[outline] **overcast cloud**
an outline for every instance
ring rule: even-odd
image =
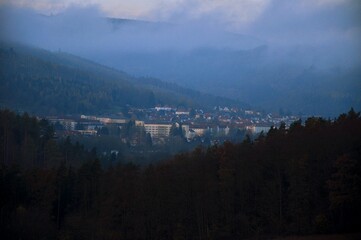
[[[19,41],[53,50],[60,49],[84,56],[91,57],[81,53],[95,52],[99,49],[112,52],[126,50],[152,51],[165,50],[189,50],[201,47],[248,49],[265,44],[272,47],[305,46],[326,48],[349,59],[353,59],[360,63],[361,41],[361,1],[357,0],[224,0],[137,0],[130,1],[98,0],[86,1],[82,0],[0,0],[1,39]],[[169,25],[158,28],[141,28],[123,25],[115,31],[104,17],[131,18],[141,20],[148,20],[167,23]]]
[[[110,17],[168,22],[177,24],[204,25],[232,32],[251,35],[268,41],[285,43],[289,42],[302,44],[317,43],[323,44],[330,39],[340,41],[352,42],[357,45],[361,38],[361,1],[357,0],[233,0],[135,0],[129,1],[107,0],[5,0],[0,0],[1,5],[8,5],[29,8],[46,15],[63,13],[75,8],[98,9],[99,15]]]

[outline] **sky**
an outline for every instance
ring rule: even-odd
[[[361,1],[357,0],[236,0],[134,0],[130,1],[120,0],[0,0],[0,6],[8,5],[18,7],[29,8],[46,15],[57,14],[64,12],[71,8],[97,8],[101,14],[107,17],[122,18],[178,23],[197,22],[206,22],[232,32],[243,33],[267,37],[271,40],[278,36],[278,38],[304,38],[304,33],[317,34],[319,38],[326,37],[340,38],[345,37],[361,37]]]
[[[120,52],[129,51],[142,53],[147,52],[169,51],[187,52],[202,48],[247,50],[266,45],[272,57],[286,58],[293,61],[298,59],[290,58],[289,52],[296,48],[309,50],[304,55],[306,59],[317,59],[319,65],[361,65],[361,0],[134,0],[130,1],[116,0],[0,0],[0,40],[20,42],[53,51],[60,50],[98,61],[100,57],[108,59],[107,64],[120,56]],[[134,19],[166,24],[154,24],[150,26],[123,24],[115,30],[105,17]],[[304,62],[304,58],[298,58],[299,62]]]
[[[189,18],[199,18],[216,10],[222,13],[222,18],[231,21],[250,21],[260,14],[270,2],[270,0],[244,0],[242,1],[228,0],[217,1],[213,0],[134,0],[130,1],[114,0],[32,0],[2,0],[1,3],[14,5],[20,7],[27,7],[35,9],[45,14],[56,14],[73,5],[82,6],[96,5],[108,16],[121,18],[144,19],[156,21],[167,21],[180,14]]]
[[[1,0],[0,4],[4,5],[7,4],[19,7],[25,7],[34,9],[44,14],[56,14],[61,12],[72,6],[79,6],[83,7],[92,6],[98,6],[104,14],[110,17],[139,19],[157,21],[179,21],[179,16],[184,20],[191,20],[203,18],[209,16],[217,15],[220,22],[228,23],[232,23],[237,26],[246,25],[256,21],[261,18],[270,10],[280,9],[300,15],[307,13],[321,13],[325,11],[342,8],[346,6],[353,8],[357,5],[360,7],[360,0],[294,0],[290,1],[284,0],[130,0],[35,0]]]
[[[97,14],[107,17],[124,18],[189,25],[205,25],[235,33],[245,34],[260,38],[270,42],[282,44],[288,43],[297,44],[317,43],[324,44],[330,39],[358,46],[361,41],[361,0],[234,0],[133,0],[129,1],[121,0],[0,0],[0,6],[11,6],[31,9],[36,12],[47,15],[54,15],[61,14],[75,8],[96,9]]]

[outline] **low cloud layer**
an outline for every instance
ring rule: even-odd
[[[310,45],[327,44],[335,42],[340,43],[356,43],[361,41],[361,2],[357,1],[336,0],[332,1],[331,0],[307,1],[284,1],[280,0],[281,4],[274,4],[267,9],[251,26],[247,26],[247,30],[250,34],[254,34],[266,38],[270,41],[282,44],[292,43],[297,44],[306,44]]]
[[[99,8],[95,6],[85,7],[74,6],[69,8],[61,13],[51,16],[42,15],[31,9],[17,8],[7,6],[0,9],[1,27],[1,39],[5,40],[22,42],[52,50],[63,49],[61,50],[77,53],[101,50],[102,51],[148,51],[169,50],[184,51],[203,47],[222,48],[234,48],[241,49],[254,47],[262,43],[249,37],[242,37],[226,32],[221,25],[211,24],[204,20],[199,20],[185,23],[159,23],[155,22],[117,21],[110,21]]]
[[[232,47],[238,44],[240,48],[245,48],[244,44],[235,42],[223,33],[228,32],[246,35],[261,42],[283,45],[305,44],[310,45],[345,45],[358,48],[361,41],[361,2],[357,0],[297,0],[293,1],[279,0],[226,0],[222,1],[212,0],[137,0],[133,1],[95,0],[88,1],[76,0],[51,0],[15,1],[4,0],[0,1],[1,11],[0,15],[2,27],[1,35],[41,43],[41,39],[47,36],[56,46],[56,41],[64,35],[68,35],[89,40],[93,39],[103,44],[111,44],[107,37],[125,44],[137,42],[136,37],[147,38],[148,42],[143,45],[158,45],[155,43],[163,40],[163,36],[175,36],[164,40],[161,45],[167,47],[174,47],[187,48],[200,45],[220,45],[220,47]],[[143,29],[132,36],[126,33],[114,32],[104,20],[105,17],[130,18],[173,24],[173,32],[161,31],[147,32],[143,34],[148,29]],[[70,39],[61,39],[60,43],[74,41]],[[49,16],[54,13],[54,17],[47,18],[38,14]],[[182,37],[182,43],[178,41]],[[137,31],[133,28],[133,33]]]

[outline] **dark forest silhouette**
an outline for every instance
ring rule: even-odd
[[[1,178],[0,183],[0,230],[2,239],[236,239],[251,237],[290,235],[302,235],[320,233],[344,233],[360,231],[361,201],[361,116],[352,109],[333,121],[314,117],[309,119],[303,124],[299,121],[292,124],[288,130],[283,124],[278,128],[273,128],[266,134],[261,134],[254,142],[249,138],[238,144],[227,142],[222,145],[205,148],[200,147],[191,152],[177,155],[166,161],[143,167],[132,164],[123,163],[103,169],[94,149],[89,151],[77,143],[71,143],[69,139],[55,140],[53,128],[46,120],[38,120],[25,114],[21,116],[7,110],[0,111]]]

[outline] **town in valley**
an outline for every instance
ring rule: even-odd
[[[279,127],[282,123],[286,127],[303,117],[280,113],[274,114],[252,110],[248,110],[232,107],[222,107],[218,106],[208,110],[188,108],[177,108],[165,106],[157,106],[153,108],[141,109],[128,106],[125,111],[115,114],[111,114],[99,116],[91,115],[46,116],[45,118],[53,124],[57,137],[78,136],[114,136],[118,137],[120,141],[134,147],[146,144],[157,145],[165,144],[170,137],[178,137],[189,143],[193,142],[204,143],[208,145],[221,144],[225,141],[242,141],[246,135],[255,136],[262,133],[266,134],[272,127]]]

